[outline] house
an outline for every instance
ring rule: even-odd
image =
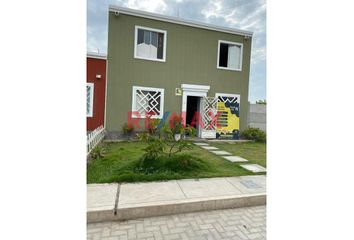
[[[172,17],[114,6],[110,6],[109,11],[108,41],[107,94],[105,125],[109,139],[119,137],[123,124],[129,121],[135,124],[135,129],[143,128],[145,119],[149,117],[163,120],[176,114],[182,115],[184,123],[196,126],[199,137],[204,138],[229,137],[247,127],[249,78],[252,32],[206,24]]]
[[[86,113],[87,121],[87,131],[89,132],[104,124],[105,104],[106,82],[106,55],[95,53],[87,53],[87,68],[86,99],[87,115]]]

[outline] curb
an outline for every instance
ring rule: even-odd
[[[87,212],[87,223],[118,220],[118,221],[157,216],[185,213],[193,212],[214,210],[232,208],[238,208],[254,206],[265,205],[266,203],[266,193],[255,193],[253,194],[246,194],[234,196],[228,196],[212,198],[181,200],[173,203],[163,203],[151,205],[147,204],[133,207],[120,207],[119,204],[113,208],[108,208],[97,210],[92,210]]]

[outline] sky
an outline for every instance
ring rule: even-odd
[[[108,15],[108,5],[114,5],[177,17],[178,16],[183,19],[191,20],[250,31],[254,33],[253,37],[251,55],[250,85],[249,86],[249,101],[254,104],[256,100],[266,99],[266,5],[265,0],[87,0],[87,51],[94,52],[107,53]]]

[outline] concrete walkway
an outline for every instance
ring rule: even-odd
[[[172,214],[230,208],[264,205],[266,201],[266,177],[263,175],[248,176],[221,178],[197,179],[177,180],[162,182],[114,184],[89,184],[87,188],[87,222],[94,222],[112,220],[121,220]]]

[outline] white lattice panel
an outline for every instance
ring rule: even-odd
[[[93,83],[87,83],[86,86],[86,91],[87,95],[86,96],[87,100],[86,105],[87,111],[87,115],[88,117],[92,117],[93,113],[93,91],[94,93],[93,89],[94,87]]]
[[[163,90],[157,90],[150,88],[141,88],[135,87],[133,92],[134,96],[133,103],[133,111],[139,113],[140,117],[144,118],[148,115],[159,117],[163,115]]]
[[[203,126],[202,135],[204,136],[208,136],[212,137],[215,135],[216,129],[216,117],[215,119],[217,112],[217,98],[211,97],[203,97],[202,102],[202,118]]]

